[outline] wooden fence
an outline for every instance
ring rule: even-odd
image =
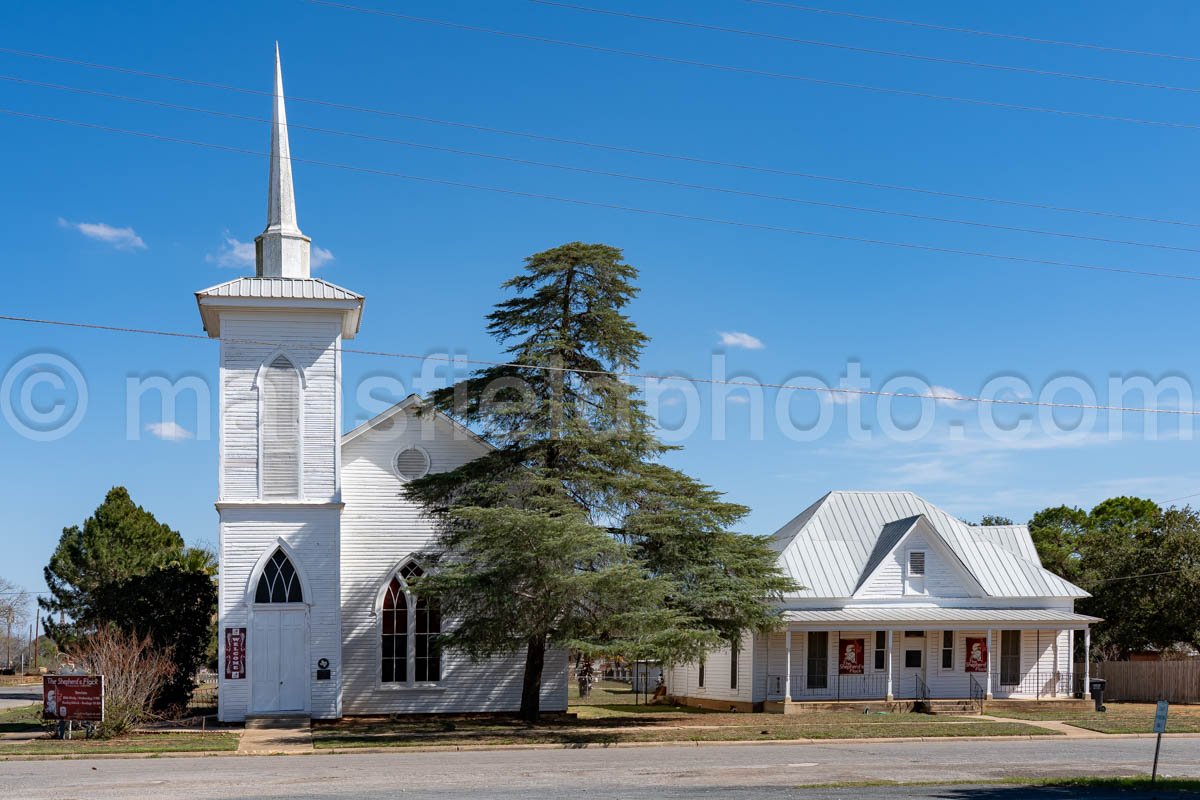
[[[1177,703],[1200,703],[1200,659],[1172,661],[1112,661],[1093,663],[1091,670],[1092,677],[1106,678],[1105,699],[1120,702],[1152,702],[1162,699]]]

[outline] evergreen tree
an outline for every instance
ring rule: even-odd
[[[51,596],[38,599],[42,609],[50,614],[45,619],[46,634],[61,648],[67,648],[81,635],[112,625],[141,638],[150,636],[155,646],[169,651],[177,672],[157,701],[160,708],[184,705],[190,696],[194,676],[204,659],[205,650],[211,635],[216,602],[215,559],[207,550],[186,547],[182,536],[132,500],[125,487],[113,487],[97,510],[82,525],[65,528],[44,572]]]
[[[613,246],[574,242],[528,257],[524,271],[503,285],[516,295],[499,303],[488,318],[488,331],[507,347],[509,363],[488,368],[432,396],[430,405],[484,431],[497,449],[453,472],[430,475],[409,485],[408,496],[428,506],[439,519],[441,535],[426,559],[435,566],[417,588],[430,594],[456,622],[443,641],[476,657],[511,652],[524,645],[526,662],[521,714],[527,720],[537,719],[544,653],[551,645],[671,661],[694,658],[722,642],[739,642],[745,631],[770,629],[777,621],[771,601],[793,586],[775,567],[774,555],[763,539],[735,534],[728,530],[746,515],[746,508],[722,501],[718,492],[660,463],[670,448],[658,441],[636,389],[616,374],[635,370],[647,340],[623,311],[636,294],[636,271]]]

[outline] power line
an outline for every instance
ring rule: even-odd
[[[995,38],[1130,55],[1194,62],[1200,62],[1200,57],[1107,46],[1090,43],[1076,42],[989,31],[902,19],[877,16],[841,10],[834,10],[803,5],[777,0],[745,0],[759,5],[779,7],[809,13],[858,19],[874,22]]]
[[[306,0],[312,4],[364,14],[390,17],[416,23],[583,50],[746,75],[799,82],[816,85],[956,103],[1006,110],[1042,113],[1066,117],[1138,124],[1178,129],[1200,130],[1200,124],[1112,115],[949,95],[932,92],[886,87],[717,63],[591,44],[502,30],[385,10],[362,7],[328,0]]]
[[[424,150],[604,177],[609,177],[667,186],[818,207],[996,230],[1189,253],[1200,253],[1200,249],[1160,243],[1120,239],[1036,228],[1031,228],[848,204],[738,189],[544,161],[455,148],[350,131],[313,126],[290,122],[290,128]],[[270,125],[272,120],[260,117],[139,97],[0,74],[0,80],[25,85],[224,118]]]
[[[1200,409],[1133,407],[1093,404],[1048,402],[1030,399],[988,397],[811,386],[713,378],[693,378],[673,375],[576,368],[494,360],[472,359],[440,354],[420,354],[339,347],[332,348],[340,353],[413,360],[435,360],[457,365],[510,368],[584,375],[604,376],[625,380],[695,383],[759,389],[772,389],[846,395],[916,399],[949,402],[967,402],[996,405],[1188,416],[1200,416]],[[211,341],[211,337],[201,334],[10,315],[0,315],[0,321],[204,341]],[[221,342],[277,347],[282,343],[276,341],[223,336]]]
[[[286,95],[286,101],[391,118],[519,138],[708,166],[713,166],[772,175],[856,186],[878,190],[908,192],[943,198],[1092,216],[1111,219],[1194,228],[1200,228],[1200,223],[1102,210],[1055,205],[1016,199],[945,191],[931,188],[887,183],[706,158],[556,136],[534,132],[500,128],[474,123],[442,119],[295,95]],[[0,53],[188,85],[258,96],[273,97],[273,92],[171,75],[35,52],[0,47]]]
[[[672,18],[657,17],[610,9],[597,8],[550,0],[528,0],[532,3],[582,12],[737,35],[801,45],[924,62],[984,69],[1123,86],[1189,93],[1200,93],[1200,88],[1147,82],[1079,73],[1065,72],[1013,65],[1000,64],[881,49],[816,40],[806,39],[754,30],[735,28]]]
[[[830,240],[868,244],[894,248],[986,259],[1011,263],[1027,263],[1045,266],[1194,282],[1200,280],[1198,275],[1158,272],[1135,269],[969,250],[916,243],[839,234],[783,226],[644,208],[544,193],[526,191],[426,176],[413,175],[374,168],[297,157],[293,156],[290,161],[411,181],[563,203],[592,208],[599,208],[637,214]],[[269,154],[244,148],[108,126],[100,124],[48,116],[0,107],[0,114],[155,140],[261,157]]]

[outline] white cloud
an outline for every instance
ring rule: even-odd
[[[103,223],[73,223],[59,216],[58,223],[60,227],[72,229],[77,231],[86,237],[110,245],[119,250],[145,250],[147,246],[142,238],[130,227],[119,228]]]
[[[723,346],[755,350],[763,349],[764,345],[762,341],[749,333],[733,331],[735,332],[720,332],[720,336],[719,343]]]
[[[243,242],[225,233],[224,238],[224,243],[216,253],[211,253],[206,256],[207,263],[214,263],[221,267],[232,268],[244,268],[253,267],[256,263],[255,242]],[[311,249],[310,264],[312,269],[321,269],[336,258],[330,250],[314,245]]]
[[[726,397],[725,400],[730,403],[740,405],[750,404],[750,398],[743,394],[731,394]]]
[[[335,256],[330,250],[314,245],[311,249],[310,264],[311,268],[315,270],[323,267],[334,260]]]
[[[224,237],[224,243],[218,253],[206,255],[206,262],[214,263],[221,267],[232,268],[241,268],[255,265],[256,259],[254,242],[242,242],[226,233]]]
[[[163,422],[161,423],[151,423],[146,425],[146,430],[158,439],[166,441],[181,441],[193,438],[194,434],[183,427],[174,422]]]

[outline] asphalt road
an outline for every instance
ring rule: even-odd
[[[20,686],[0,687],[0,709],[4,709],[27,705],[42,701],[42,688],[40,684],[31,686]]]
[[[976,742],[962,740],[941,742],[823,745],[686,746],[560,750],[530,750],[267,757],[232,757],[0,762],[0,797],[112,800],[142,796],[166,800],[205,800],[209,798],[307,798],[327,800],[408,796],[433,799],[556,800],[576,796],[601,796],[609,800],[716,798],[732,800],[774,800],[778,798],[940,798],[948,800],[1007,800],[1078,797],[1106,800],[1117,793],[986,785],[1008,776],[1130,775],[1148,773],[1154,744],[1152,739]],[[1200,777],[1200,739],[1176,739],[1163,741],[1162,774],[1178,777]],[[802,784],[864,780],[929,781],[979,781],[978,786],[803,789]]]

